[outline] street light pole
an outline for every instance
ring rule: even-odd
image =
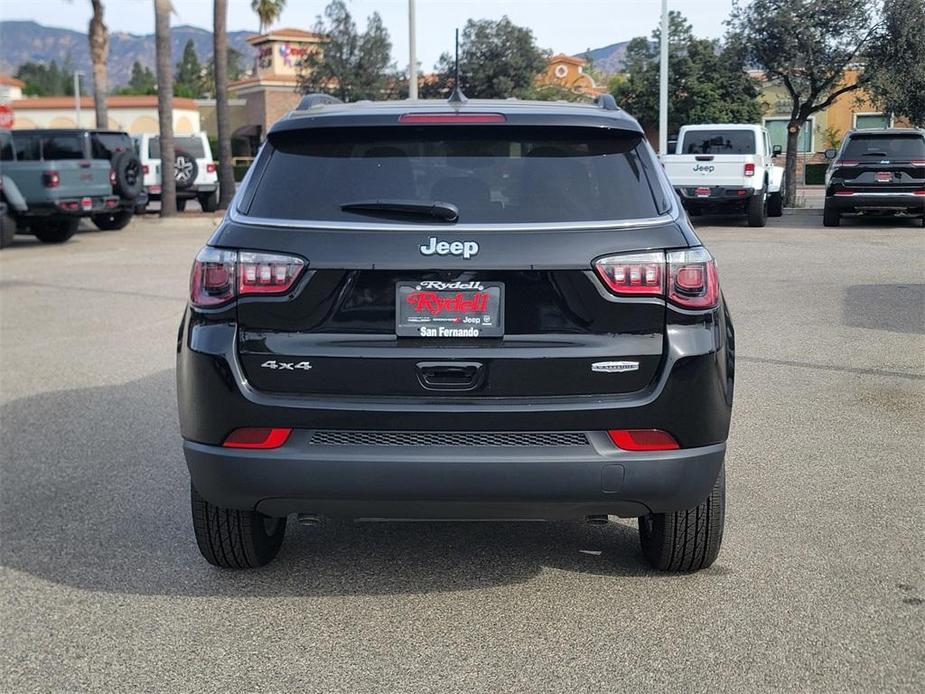
[[[74,86],[75,104],[76,124],[78,128],[81,127],[81,114],[80,91],[80,85],[79,78],[82,73],[75,70],[73,76]]]
[[[659,155],[667,154],[668,126],[668,86],[669,20],[667,0],[662,0],[661,23],[659,77]]]
[[[416,55],[416,29],[415,6],[415,0],[408,0],[409,20],[409,99],[417,100],[418,96],[417,64]]]

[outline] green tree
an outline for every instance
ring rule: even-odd
[[[907,117],[915,126],[925,126],[925,0],[885,0],[882,13],[882,37],[869,51],[867,67],[870,72],[870,81],[867,88],[873,100],[883,111]]]
[[[545,69],[550,52],[538,48],[531,30],[514,24],[506,15],[499,20],[469,20],[461,33],[459,51],[460,86],[467,97],[474,98],[485,98],[530,97],[536,95],[535,86],[536,77]],[[455,57],[448,53],[443,53],[435,67],[436,79],[422,86],[422,95],[433,97],[448,96],[454,86]]]
[[[116,90],[116,93],[122,95],[153,95],[157,93],[157,87],[156,78],[152,70],[146,66],[142,66],[139,61],[135,61],[132,66],[131,76],[127,85]]]
[[[860,89],[868,84],[873,73],[862,69],[858,81],[850,83],[845,82],[845,70],[859,63],[876,44],[884,39],[876,0],[753,0],[748,4],[735,0],[729,23],[731,39],[742,47],[750,63],[763,70],[767,79],[784,86],[791,102],[788,126],[784,200],[789,205],[794,201],[796,193],[796,166],[800,131],[812,114],[827,108],[840,96]]]
[[[669,132],[676,132],[681,126],[691,123],[758,122],[761,116],[758,83],[746,73],[744,52],[738,44],[730,41],[723,45],[716,41],[698,38],[693,35],[690,24],[679,12],[671,11],[669,17]],[[634,38],[627,47],[623,79],[613,79],[609,87],[620,105],[637,118],[646,130],[656,129],[659,119],[659,52],[660,30],[655,29],[651,40],[641,37]]]
[[[257,14],[260,22],[259,34],[263,34],[278,19],[286,4],[286,0],[252,0],[251,5],[252,10]]]
[[[203,68],[199,61],[193,41],[189,39],[185,45],[181,59],[176,65],[176,72],[174,78],[174,92],[175,96],[194,98],[199,98],[203,92],[204,75]]]
[[[394,67],[391,61],[391,44],[389,36],[378,13],[374,12],[367,20],[366,31],[360,34],[344,0],[333,0],[325,8],[323,17],[318,16],[314,31],[325,36],[325,42],[322,50],[311,52],[302,59],[299,80],[299,88],[303,93],[322,92],[330,93],[345,101],[388,98],[396,95],[398,84]]]
[[[74,68],[69,58],[60,68],[54,59],[49,64],[30,62],[22,64],[14,75],[25,83],[23,90],[24,95],[31,96],[70,96],[74,95],[73,84]]]
[[[244,73],[242,66],[244,56],[240,51],[228,46],[226,52],[226,66],[227,82],[233,82],[240,79]],[[215,77],[215,66],[214,57],[210,56],[203,69],[204,79],[202,89],[203,94],[210,94],[214,96],[216,94]]]

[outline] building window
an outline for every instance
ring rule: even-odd
[[[855,129],[885,128],[891,127],[891,118],[888,114],[880,113],[858,113],[854,115],[854,125]]]
[[[772,147],[778,144],[786,153],[787,145],[787,126],[789,122],[789,118],[764,118],[764,125],[768,131]],[[798,141],[798,152],[803,153],[814,152],[813,139],[814,119],[810,118],[801,129]]]

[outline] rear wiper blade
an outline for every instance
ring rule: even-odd
[[[439,201],[425,201],[394,199],[371,199],[344,203],[340,207],[343,211],[393,214],[413,216],[424,216],[431,217],[448,222],[455,222],[459,216],[459,211],[458,207],[450,203]]]

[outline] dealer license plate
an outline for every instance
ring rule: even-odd
[[[397,282],[396,287],[396,332],[397,336],[453,339],[503,336],[504,283],[471,281],[461,282],[420,281],[416,282]]]

